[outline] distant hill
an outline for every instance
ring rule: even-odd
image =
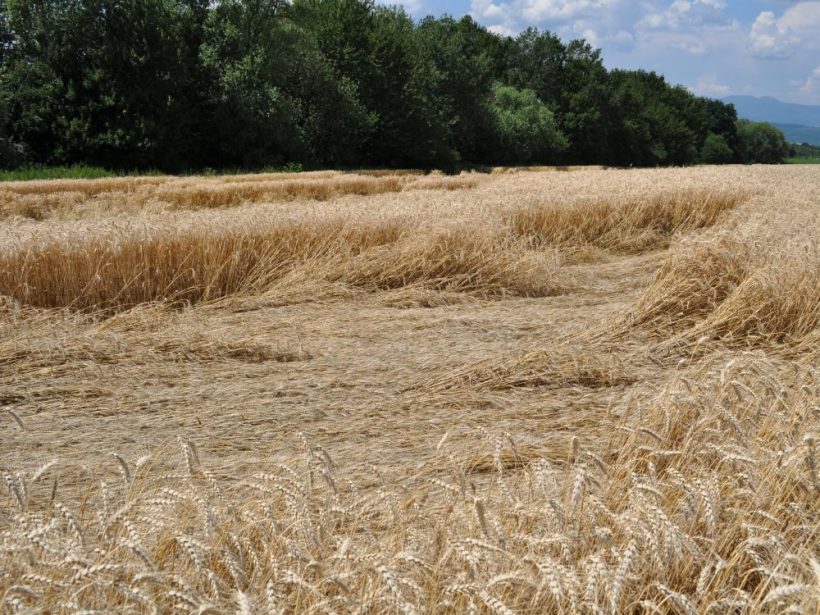
[[[774,123],[820,127],[820,106],[786,103],[770,97],[730,96],[723,99],[724,101],[735,105],[739,117],[755,121],[762,121]]]
[[[773,125],[781,130],[785,135],[788,142],[793,143],[807,143],[813,145],[820,146],[820,128],[816,127],[791,124],[772,123]]]
[[[794,143],[809,143],[815,145],[820,145],[820,106],[788,103],[769,97],[737,96],[724,97],[725,102],[733,104],[737,108],[738,117],[755,121],[771,123],[783,131],[788,141]]]

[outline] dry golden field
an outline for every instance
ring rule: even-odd
[[[820,613],[820,171],[796,167],[710,167],[665,170],[507,169],[451,177],[395,172],[50,181],[0,184],[0,600],[0,611],[28,613],[685,613]]]

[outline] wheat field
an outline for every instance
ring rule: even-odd
[[[664,170],[506,169],[455,176],[387,171],[189,178],[155,177],[0,184],[0,579],[0,611],[12,613],[684,613],[820,613],[820,174],[811,167],[702,167]]]

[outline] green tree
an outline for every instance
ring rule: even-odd
[[[237,166],[264,166],[305,159],[305,146],[296,121],[296,108],[280,86],[288,74],[287,52],[292,46],[293,31],[285,28],[279,15],[282,4],[279,0],[222,0],[209,13],[205,26],[205,36],[201,51],[202,62],[213,84],[208,122],[209,141],[206,150],[208,163]]]
[[[372,130],[374,119],[360,101],[357,85],[334,68],[334,61],[322,52],[320,37],[306,27],[315,22],[298,23],[295,19],[299,13],[278,0],[224,0],[211,11],[207,26],[207,36],[202,52],[204,63],[213,76],[216,85],[210,134],[215,135],[210,150],[215,163],[252,167],[296,161],[317,165],[338,165],[353,164],[359,161],[363,143]]]
[[[548,163],[556,161],[568,145],[565,136],[557,129],[553,114],[546,105],[539,100],[533,90],[521,90],[508,86],[499,86],[494,87],[494,100],[492,109],[496,119],[497,138],[499,147],[499,162],[510,164]]]
[[[22,2],[18,0],[8,0],[3,6],[3,44],[0,68],[0,108],[5,154],[4,167],[25,161],[48,162],[59,161],[61,147],[59,135],[65,122],[61,103],[64,98],[64,88],[51,66],[53,53],[47,33],[50,28],[56,40],[64,34],[56,27],[47,2]],[[14,155],[15,148],[22,153],[20,157]]]
[[[615,117],[614,111],[611,105],[612,95],[608,75],[601,58],[600,50],[594,49],[584,40],[573,40],[567,46],[563,86],[559,105],[556,111],[559,126],[569,140],[568,159],[576,163],[589,164],[605,162],[611,157],[611,134]]]
[[[609,74],[612,110],[609,116],[611,124],[610,145],[614,164],[650,166],[677,164],[691,164],[697,161],[699,145],[695,97],[682,87],[670,87],[662,76],[647,71],[625,71],[615,70]]]
[[[402,9],[361,0],[0,0],[0,164],[86,162],[115,168],[158,167],[170,170],[227,166],[257,167],[294,161],[319,166],[354,165],[452,167],[462,161],[481,163],[560,161],[630,165],[692,164],[702,159],[729,161],[724,144],[736,160],[777,160],[780,146],[767,131],[737,123],[734,108],[669,85],[661,76],[641,71],[606,71],[599,51],[581,39],[564,44],[556,34],[530,29],[513,38],[492,34],[470,18],[427,18],[416,24]]]
[[[368,91],[363,97],[369,109],[378,116],[376,129],[368,144],[371,162],[378,165],[431,167],[436,166],[447,166],[457,161],[458,155],[451,146],[452,140],[446,102],[442,100],[440,86],[443,76],[436,66],[430,50],[423,47],[415,36],[414,23],[403,10],[397,8],[377,7],[374,14],[374,28],[371,35],[372,53],[371,59],[376,77],[368,86]]]
[[[307,33],[303,33],[302,43],[293,50],[290,77],[283,87],[293,102],[296,110],[296,118],[306,149],[306,163],[326,166],[353,165],[362,163],[364,144],[373,132],[376,121],[376,115],[368,111],[360,99],[358,86],[353,80],[334,71],[330,63],[312,43]]]
[[[190,94],[197,91],[192,82],[193,68],[187,63],[196,61],[196,54],[189,54],[186,36],[195,25],[197,7],[202,18],[203,2],[168,0],[87,0],[7,0],[8,20],[15,37],[13,56],[4,71],[4,89],[12,94],[8,114],[13,133],[24,141],[36,160],[44,162],[89,162],[111,166],[148,166],[158,161],[183,161],[187,155],[178,138],[192,114]]]
[[[81,41],[77,48],[87,55],[91,70],[81,69],[71,82],[73,89],[87,88],[84,112],[89,119],[83,126],[87,132],[89,155],[94,162],[121,167],[160,166],[166,168],[186,168],[191,160],[189,131],[196,129],[197,119],[195,112],[199,105],[198,55],[189,45],[189,39],[199,37],[205,15],[203,0],[94,0],[83,2],[83,17],[93,29],[96,43]]]
[[[356,87],[360,99],[373,121],[372,130],[365,142],[366,161],[370,164],[392,166],[448,166],[458,158],[452,146],[452,119],[442,87],[446,76],[436,65],[434,51],[426,47],[417,35],[413,20],[399,7],[376,6],[371,0],[296,0],[289,11],[296,23],[311,32],[324,56],[329,60],[336,73],[350,81]]]
[[[707,120],[705,132],[704,143],[709,134],[715,134],[723,137],[726,143],[733,153],[733,158],[726,162],[731,162],[737,160],[737,153],[739,149],[739,139],[737,129],[737,114],[734,106],[715,99],[701,98],[698,101],[705,107]]]
[[[721,135],[710,133],[706,138],[700,153],[700,161],[707,164],[723,164],[732,162],[735,154],[725,138]]]
[[[372,60],[372,33],[375,26],[374,0],[296,0],[287,10],[291,19],[312,34],[320,51],[336,72],[353,79],[359,87],[367,87],[369,81],[376,77]]]
[[[18,166],[23,160],[24,155],[22,149],[16,146],[10,133],[9,115],[11,99],[7,73],[13,50],[14,36],[9,23],[8,12],[5,0],[0,0],[0,168],[12,168]]]
[[[555,110],[560,107],[566,86],[567,48],[559,37],[549,32],[541,32],[536,28],[528,28],[511,41],[507,50],[505,71],[503,77],[505,83],[519,89],[529,89],[534,91],[540,100]]]
[[[471,161],[485,160],[492,156],[491,144],[493,127],[493,118],[490,108],[491,91],[494,79],[494,63],[492,44],[488,46],[488,38],[496,38],[468,17],[456,21],[449,17],[435,19],[428,17],[420,23],[415,33],[416,44],[427,51],[439,77],[436,82],[436,100],[451,133],[451,147],[461,159]]]
[[[783,132],[768,123],[761,123],[744,120],[739,120],[737,126],[739,141],[740,158],[742,162],[747,163],[779,164],[783,162],[788,153],[788,146]]]

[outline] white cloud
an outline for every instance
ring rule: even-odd
[[[560,22],[573,20],[583,16],[588,16],[602,13],[610,10],[624,0],[514,0],[495,5],[489,0],[471,0],[471,12],[475,17],[494,18],[502,17],[514,21],[520,25],[560,21]]]
[[[619,0],[522,0],[514,4],[519,5],[519,11],[525,19],[541,22],[546,21],[560,21],[571,20],[583,16],[609,10],[619,3]]]
[[[763,58],[787,58],[792,56],[796,53],[820,49],[818,41],[820,37],[820,1],[811,1],[807,2],[799,2],[785,11],[779,19],[772,11],[765,11],[760,13],[752,26],[749,38],[749,48],[755,56]]]
[[[622,48],[628,48],[632,46],[635,41],[635,37],[630,31],[626,30],[618,30],[610,39],[610,43],[617,47]]]
[[[536,26],[549,29],[558,33],[586,37],[594,44],[603,40],[599,32],[600,25],[612,23],[618,12],[617,8],[626,4],[626,0],[511,0],[507,1],[479,0],[471,0],[470,14],[493,31],[510,34],[517,33],[530,26]]]
[[[401,1],[389,0],[377,0],[377,4],[388,6],[397,6],[401,7],[409,14],[417,17],[423,14],[426,9],[424,2],[421,0],[405,0]]]
[[[758,57],[771,58],[784,58],[791,55],[791,49],[796,42],[786,29],[781,27],[773,12],[765,11],[759,15],[752,26],[749,40],[751,52]]]
[[[693,89],[698,94],[708,96],[726,96],[731,92],[731,88],[727,85],[718,82],[716,76],[712,73],[708,73],[701,76]]]
[[[471,0],[471,14],[479,21],[499,33],[518,33],[530,25],[551,30],[564,38],[584,37],[595,47],[612,47],[622,50],[630,49],[642,43],[683,52],[688,55],[703,55],[713,46],[708,41],[718,39],[724,30],[740,30],[740,25],[726,16],[727,0],[643,0],[639,2],[624,0]]]
[[[799,90],[801,94],[815,101],[820,100],[820,66],[817,66],[803,83],[800,84]]]
[[[717,48],[724,47],[736,38],[741,30],[740,24],[735,20],[729,18],[725,12],[726,4],[723,0],[676,0],[670,3],[656,4],[648,7],[647,12],[637,20],[634,26],[634,33],[638,46],[643,49],[656,51],[664,49],[682,52],[689,56],[702,56]]]
[[[726,3],[721,0],[677,0],[663,8],[659,8],[649,11],[635,26],[639,29],[665,29],[675,31],[679,31],[711,24],[718,25],[727,25],[727,21],[724,14]]]
[[[513,30],[510,26],[514,25],[511,20],[510,7],[508,4],[496,4],[489,0],[472,0],[471,5],[471,13],[474,18],[483,23],[488,25],[490,30],[498,34],[512,34]]]
[[[774,96],[795,102],[820,102],[820,78],[814,71],[820,56],[820,0],[769,0],[770,11],[748,13],[750,0],[470,0],[470,14],[493,32],[512,36],[531,26],[557,33],[564,41],[584,36],[595,47],[601,47],[606,65],[611,68],[644,69],[662,73],[673,83],[682,83],[697,93],[710,96],[722,96],[728,93],[745,93]],[[774,63],[763,59],[778,57],[789,60]],[[433,6],[427,0],[411,0]]]
[[[595,48],[600,47],[601,41],[599,36],[596,31],[591,28],[584,28],[582,23],[576,30],[579,33],[580,37],[585,39],[591,46]]]
[[[513,36],[517,33],[503,25],[495,25],[488,27],[489,31],[502,36]]]

